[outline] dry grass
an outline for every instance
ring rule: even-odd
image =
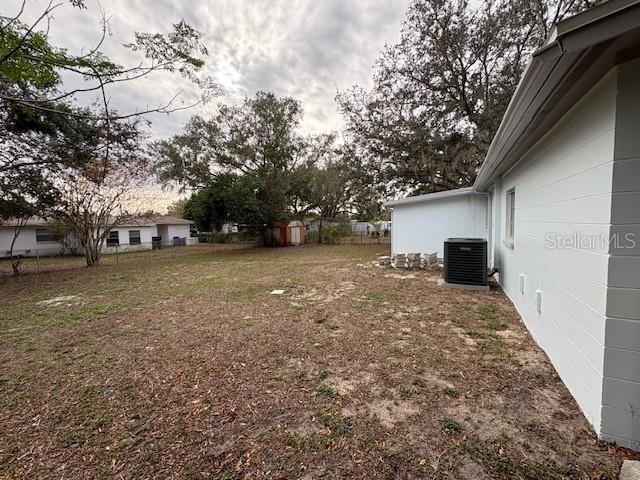
[[[0,279],[0,478],[181,478],[506,478],[616,478],[620,453],[599,443],[545,357],[530,339],[514,310],[501,292],[473,293],[446,290],[436,284],[436,272],[417,272],[414,279],[398,278],[370,265],[388,246],[366,245],[232,251],[185,250],[190,254],[150,253],[117,265]],[[268,294],[277,287],[286,290],[282,297]]]

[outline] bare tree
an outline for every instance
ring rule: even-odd
[[[15,245],[16,241],[20,234],[23,228],[27,223],[29,219],[29,216],[26,215],[15,218],[15,222],[13,230],[13,237],[10,246],[9,252],[13,274],[18,276],[21,272],[20,267],[23,257],[24,256],[15,253]]]
[[[25,25],[21,20],[25,12],[26,0],[24,0],[18,12],[9,16],[0,15],[0,74],[4,72],[0,99],[38,110],[82,117],[100,118],[105,120],[124,119],[143,115],[154,112],[167,113],[187,109],[204,102],[219,93],[219,88],[212,78],[198,74],[205,62],[199,56],[208,54],[202,40],[203,35],[183,20],[172,25],[173,29],[168,34],[136,32],[134,41],[123,46],[128,49],[141,55],[139,63],[129,66],[117,65],[100,51],[107,37],[109,25],[104,11],[100,6],[101,22],[96,45],[82,49],[81,53],[72,54],[68,50],[51,45],[48,40],[48,34],[54,11],[60,8],[64,3],[50,1],[34,22]],[[115,114],[110,110],[108,88],[147,77],[157,71],[176,72],[197,86],[201,93],[199,100],[183,105],[178,105],[177,100],[183,93],[178,92],[164,103],[150,107],[138,107],[132,112]],[[78,112],[59,108],[58,104],[81,94],[95,94],[104,111],[97,116],[92,112]],[[61,83],[61,73],[82,79],[84,86],[66,90]],[[75,8],[86,9],[85,0],[70,0]]]
[[[61,206],[55,213],[55,218],[66,227],[66,231],[80,242],[88,266],[95,266],[99,262],[105,241],[110,232],[115,226],[134,219],[138,214],[136,207],[141,191],[148,177],[148,171],[145,166],[140,165],[124,167],[120,165],[105,165],[98,160],[90,169],[81,171],[67,170],[61,177]]]

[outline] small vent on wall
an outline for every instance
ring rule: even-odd
[[[541,290],[537,290],[536,293],[536,309],[538,313],[541,313],[542,311],[542,292]]]
[[[524,294],[525,292],[525,274],[523,273],[521,273],[519,277],[520,286],[520,290],[521,294]]]

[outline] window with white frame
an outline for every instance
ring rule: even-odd
[[[505,239],[508,243],[513,244],[515,231],[515,208],[516,196],[515,187],[507,191],[506,206],[506,224]]]
[[[140,230],[129,230],[129,244],[132,245],[140,245],[141,243]]]

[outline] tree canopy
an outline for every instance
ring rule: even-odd
[[[126,200],[134,187],[133,180],[146,165],[143,150],[147,121],[145,115],[153,112],[166,113],[192,107],[220,93],[212,79],[202,74],[203,58],[208,53],[202,42],[202,34],[183,21],[174,23],[167,33],[136,32],[132,41],[123,47],[139,57],[139,61],[131,66],[119,65],[101,51],[108,32],[108,22],[104,15],[96,30],[97,43],[92,46],[80,45],[75,53],[52,43],[49,34],[54,12],[64,4],[50,2],[32,22],[24,23],[26,1],[12,16],[0,11],[0,221],[12,217],[23,219],[36,215],[58,219],[66,223],[82,242],[90,265],[98,260],[104,237],[111,226],[125,215]],[[127,106],[127,111],[118,111],[109,101],[113,89],[148,76],[157,71],[172,72],[194,85],[201,96],[189,104],[177,104],[177,95],[156,106],[147,107]],[[81,106],[77,97],[93,95],[94,103]],[[73,8],[85,9],[84,0],[70,0]],[[82,82],[65,81],[74,76]]]
[[[345,119],[349,141],[366,169],[375,174],[375,184],[388,192],[424,193],[467,186],[471,185],[532,52],[544,42],[552,25],[567,16],[600,2],[584,0],[516,1],[507,0],[475,2],[464,0],[414,0],[410,6],[397,44],[388,46],[376,63],[373,88],[369,91],[357,86],[338,94],[337,100]]]
[[[335,138],[329,134],[307,139],[299,131],[303,113],[300,102],[288,97],[278,97],[272,93],[258,92],[254,98],[247,98],[238,105],[221,105],[210,119],[194,116],[187,124],[183,132],[169,139],[155,142],[152,148],[159,178],[166,182],[176,181],[185,188],[199,190],[192,199],[195,204],[209,203],[205,210],[210,213],[201,216],[210,219],[203,223],[214,225],[218,228],[228,219],[235,222],[264,226],[292,217],[301,217],[311,209],[312,185],[310,181],[314,166],[326,160],[335,147]],[[243,208],[233,208],[233,192],[239,196],[237,202]]]

